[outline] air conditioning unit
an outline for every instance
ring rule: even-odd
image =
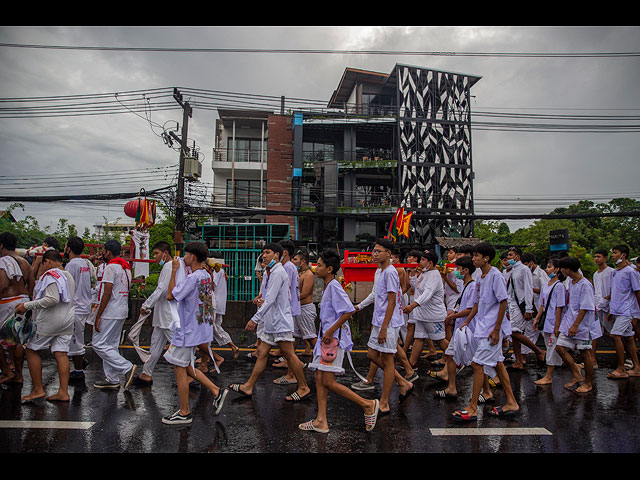
[[[187,156],[184,160],[184,176],[185,180],[192,181],[197,181],[202,175],[202,164],[194,157]]]

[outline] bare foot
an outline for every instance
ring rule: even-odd
[[[400,394],[404,395],[410,390],[414,387],[414,384],[410,382],[407,382],[406,384],[399,386],[399,390]]]
[[[583,384],[575,390],[578,393],[586,393],[591,391],[592,389],[592,385]]]
[[[46,400],[51,401],[57,401],[66,402],[70,401],[70,397],[69,397],[68,393],[57,392],[59,393],[52,395],[48,397],[46,397]]]
[[[238,347],[234,347],[236,348],[233,348],[233,359],[236,360],[239,358],[240,353],[240,349]]]
[[[39,391],[41,392],[31,392],[29,395],[22,397],[22,402],[30,402],[37,399],[42,398],[46,395],[44,391]]]
[[[0,384],[13,382],[16,376],[13,372],[12,374],[0,376]]]
[[[374,413],[375,409],[375,400],[371,400],[371,404],[364,408],[363,410],[365,415],[371,415]]]
[[[538,380],[534,381],[534,384],[539,385],[547,385],[552,384],[552,378],[550,377],[543,377]]]
[[[564,385],[565,388],[569,388],[576,384],[577,383],[584,381],[584,379],[581,375],[580,377],[573,377],[570,382]]]

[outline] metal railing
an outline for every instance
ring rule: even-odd
[[[235,159],[233,156],[234,152],[233,149],[225,148],[217,149],[219,148],[213,148],[213,161],[222,162],[253,162],[260,163],[261,159],[261,153],[259,149],[235,149]],[[262,160],[265,164],[267,161],[267,151],[266,147],[262,153]]]

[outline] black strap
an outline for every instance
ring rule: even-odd
[[[462,292],[456,301],[455,305],[454,306],[454,310],[455,310],[461,305],[461,301],[466,289],[470,283],[475,283],[475,279],[474,281],[473,279],[467,283],[464,287]]]
[[[545,308],[543,318],[543,325],[546,320],[547,314],[547,313],[552,295],[554,290],[558,283],[562,283],[559,280],[555,282],[548,296],[547,301],[547,305],[545,305]]]

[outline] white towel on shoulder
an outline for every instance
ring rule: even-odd
[[[57,285],[60,296],[60,301],[66,303],[72,300],[70,293],[67,279],[63,271],[57,268],[52,268],[54,269],[47,270],[36,284],[34,288],[34,300],[37,300],[43,296],[46,289],[49,285],[55,282]]]

